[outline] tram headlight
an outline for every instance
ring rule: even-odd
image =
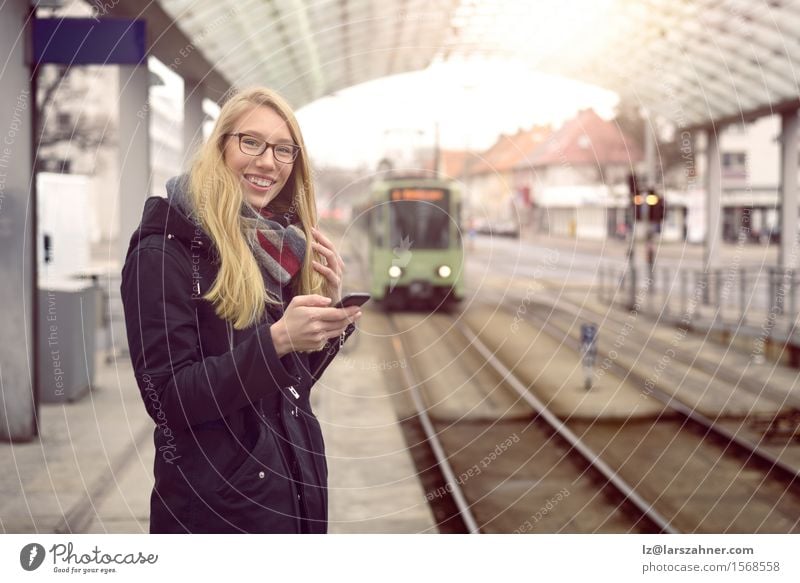
[[[451,268],[447,265],[442,265],[437,268],[437,273],[440,277],[445,278],[449,277],[450,276],[452,272]]]
[[[393,265],[389,267],[388,272],[389,277],[393,278],[397,278],[401,277],[402,273],[402,269],[399,266]]]

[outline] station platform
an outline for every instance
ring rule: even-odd
[[[0,474],[0,533],[149,533],[149,500],[153,482],[154,447],[152,441],[153,422],[146,416],[128,357],[118,357],[108,364],[98,353],[94,386],[83,398],[71,403],[40,406],[41,438],[28,443],[0,443],[0,466],[6,470]],[[375,343],[357,333],[347,341],[354,344],[338,357],[316,385],[313,401],[325,435],[329,470],[329,533],[401,533],[436,532],[436,527],[394,414],[377,359],[371,350]]]
[[[392,364],[385,361],[382,350],[383,341],[368,332],[376,329],[375,319],[381,318],[381,314],[365,309],[357,334],[351,337],[315,387],[312,403],[325,437],[329,474],[329,533],[412,533],[437,532],[433,517],[401,430],[391,399],[391,393],[398,388],[389,386],[393,376],[385,373]]]
[[[5,470],[0,476],[0,526],[5,533],[64,533],[73,532],[146,533],[149,529],[149,497],[153,482],[152,471],[154,452],[152,441],[153,422],[146,415],[127,356],[108,364],[98,352],[94,385],[84,397],[72,403],[40,405],[40,437],[26,443],[0,443],[0,464]]]

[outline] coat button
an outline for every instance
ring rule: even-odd
[[[265,478],[265,473],[264,471],[260,471],[258,475],[259,478],[261,479]]]

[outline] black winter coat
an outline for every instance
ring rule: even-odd
[[[215,281],[218,265],[211,239],[166,198],[150,197],[146,202],[140,227],[132,236],[123,269],[121,287],[129,349],[136,378],[147,412],[156,424],[154,439],[156,451],[150,520],[150,533],[325,533],[327,529],[327,471],[322,434],[309,402],[309,391],[341,347],[341,338],[331,339],[324,350],[313,353],[290,353],[279,359],[272,342],[269,326],[282,316],[283,308],[268,308],[263,322],[241,331],[216,315],[211,304],[201,297]],[[344,338],[355,330],[351,323]]]

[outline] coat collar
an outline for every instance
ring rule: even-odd
[[[170,239],[175,238],[187,247],[191,252],[213,257],[213,241],[201,227],[193,222],[183,211],[172,204],[165,198],[158,196],[151,196],[145,202],[141,223],[131,237],[127,254],[131,253],[141,240],[150,235],[157,235]]]

